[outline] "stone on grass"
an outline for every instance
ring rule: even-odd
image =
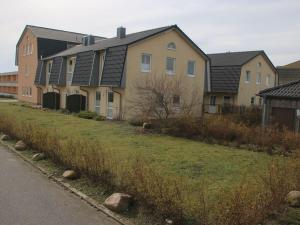
[[[62,177],[63,175],[63,178],[69,179],[73,180],[71,179],[77,179],[78,178],[78,174],[73,170],[67,170],[63,173]]]
[[[15,145],[15,149],[19,151],[23,151],[27,149],[27,146],[25,142],[21,140],[19,140]]]
[[[44,153],[36,153],[38,154],[34,154],[32,157],[33,162],[34,161],[38,161],[43,160],[47,157],[46,156]]]
[[[143,123],[143,129],[151,129],[152,126],[151,123]]]
[[[173,224],[173,221],[169,219],[166,219],[165,221],[167,225]]]
[[[10,140],[10,137],[7,135],[5,134],[1,136],[1,140],[4,141]]]
[[[118,212],[122,212],[127,211],[132,201],[132,196],[127,194],[121,193],[114,193],[105,200],[104,205],[104,206],[113,211]]]
[[[288,206],[295,207],[300,207],[300,191],[292,191],[290,192],[289,192],[286,198],[287,202],[290,205]]]

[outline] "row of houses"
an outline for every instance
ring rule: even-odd
[[[296,78],[298,74],[289,77],[281,74],[289,73],[293,66],[289,65],[285,68],[276,68],[264,51],[229,52],[214,54],[206,54],[176,25],[169,26],[128,34],[125,28],[119,27],[114,38],[110,38],[27,25],[22,33],[16,47],[16,64],[19,68],[18,91],[18,99],[51,108],[66,108],[72,111],[89,110],[111,119],[127,119],[135,116],[130,105],[131,100],[138,98],[135,89],[136,83],[156,76],[165,77],[169,79],[180,79],[180,84],[186,88],[176,99],[176,103],[187,101],[192,98],[192,90],[197,90],[199,94],[199,107],[209,113],[219,113],[223,105],[264,105],[263,97],[257,94],[266,89],[272,88],[288,79]]]

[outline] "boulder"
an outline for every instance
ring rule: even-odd
[[[15,145],[15,149],[19,151],[23,151],[27,149],[27,146],[25,142],[21,140],[19,140]]]
[[[43,160],[47,157],[46,156],[44,153],[36,153],[38,154],[34,154],[32,157],[33,162],[34,161],[38,161]]]
[[[7,135],[5,134],[1,136],[1,140],[4,141],[10,140],[10,137]]]
[[[288,206],[295,207],[300,207],[300,191],[292,191],[290,192],[289,192],[286,198],[287,202],[290,205]]]
[[[118,212],[122,212],[127,211],[132,201],[132,196],[127,194],[121,193],[114,193],[105,200],[104,205],[104,206],[113,211]]]
[[[63,178],[70,179],[74,179],[78,178],[78,174],[73,170],[67,170],[63,173],[62,177],[63,175]]]
[[[143,129],[151,129],[152,126],[151,123],[143,123]]]

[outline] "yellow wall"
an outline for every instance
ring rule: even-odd
[[[264,89],[273,87],[275,83],[276,75],[272,68],[267,62],[263,56],[259,55],[250,61],[242,67],[238,94],[237,99],[237,104],[240,105],[250,106],[251,104],[251,97],[255,97],[255,105],[259,105],[259,97],[255,95],[260,92],[260,91]],[[249,83],[245,83],[245,77],[246,71],[251,71],[251,79]],[[270,85],[268,87],[266,84],[266,78],[268,74],[271,75],[271,79],[272,81]],[[257,84],[256,82],[257,72],[261,73],[261,84]],[[261,63],[261,67],[257,67],[259,62]]]
[[[178,33],[174,30],[171,30],[133,45],[128,48],[126,67],[126,85],[123,102],[123,106],[125,118],[129,118],[134,117],[134,113],[130,110],[132,105],[129,104],[130,99],[134,99],[136,95],[136,83],[143,79],[147,79],[152,76],[167,76],[168,79],[180,79],[185,90],[184,94],[180,97],[187,101],[192,97],[191,94],[194,90],[198,90],[199,98],[199,108],[203,100],[205,73],[205,61],[193,47]],[[141,57],[143,53],[151,54],[151,72],[146,73],[141,71]],[[176,58],[176,73],[173,75],[166,74],[166,58],[168,57]],[[196,62],[196,73],[194,77],[188,76],[187,73],[187,66],[188,60],[192,60]],[[171,50],[167,49],[167,45],[173,41],[176,45],[176,50]],[[201,109],[197,110],[201,113]]]

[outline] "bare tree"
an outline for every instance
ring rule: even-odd
[[[183,79],[180,77],[178,78],[165,76],[153,75],[154,76],[149,76],[136,82],[133,87],[135,92],[132,99],[129,100],[130,104],[130,109],[137,115],[146,118],[167,119],[171,117],[175,117],[181,115],[189,115],[195,111],[196,107],[201,108],[202,99],[200,97],[200,90],[194,89],[190,89],[184,85]]]

